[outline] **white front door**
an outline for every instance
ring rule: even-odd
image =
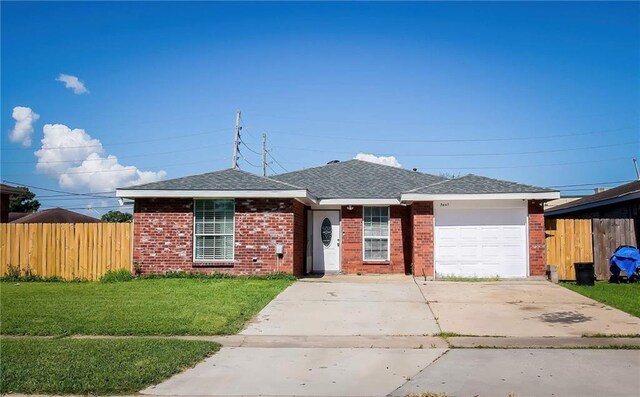
[[[526,201],[499,200],[487,201],[447,202],[434,202],[435,226],[434,230],[435,250],[435,269],[438,276],[488,277],[527,277],[527,205]]]
[[[313,262],[312,271],[316,273],[340,272],[340,212],[336,210],[313,211]]]

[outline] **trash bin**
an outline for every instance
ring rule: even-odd
[[[592,262],[576,262],[574,264],[576,277],[576,281],[577,285],[589,285],[593,286],[595,284],[595,280],[594,263]]]

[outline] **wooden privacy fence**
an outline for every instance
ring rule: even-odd
[[[547,260],[547,264],[557,266],[558,279],[563,280],[575,280],[575,275],[574,262],[593,262],[592,227],[591,219],[545,219]]]
[[[626,245],[637,246],[637,239],[634,218],[627,219],[593,219],[593,233],[594,261],[596,276],[599,279],[608,279],[610,275],[609,266],[609,259],[615,250],[622,245]]]
[[[630,245],[634,246],[638,245],[634,219],[545,219],[547,260],[547,264],[557,266],[558,278],[562,280],[575,280],[574,262],[594,262],[595,272],[597,280],[605,280],[609,278],[609,258],[619,245]]]
[[[32,274],[44,277],[58,276],[68,280],[76,279],[97,280],[109,270],[132,269],[132,223],[70,223],[66,224],[26,223],[24,224],[0,224],[0,274],[4,276],[11,267],[19,267],[24,275],[28,270]]]

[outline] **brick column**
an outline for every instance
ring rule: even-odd
[[[544,276],[546,271],[546,253],[545,228],[543,202],[536,200],[530,200],[528,203],[528,223],[529,245],[529,266],[530,276]]]
[[[341,239],[342,253],[341,261],[342,263],[342,272],[347,273],[356,273],[361,271],[362,263],[362,228],[363,206],[355,206],[350,210],[344,205],[341,212],[342,216],[342,235]]]
[[[412,221],[413,229],[413,276],[419,276],[434,277],[434,237],[433,214],[433,202],[414,202],[411,206]]]

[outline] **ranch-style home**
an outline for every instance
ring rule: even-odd
[[[559,198],[559,191],[472,175],[450,179],[409,170],[357,160],[350,160],[263,178],[236,168],[118,189],[117,196],[134,200],[134,261],[143,273],[161,273],[169,271],[202,272],[225,272],[237,274],[260,274],[279,271],[301,276],[312,273],[401,273],[432,278],[444,275],[513,278],[545,275],[545,239],[543,201]]]

